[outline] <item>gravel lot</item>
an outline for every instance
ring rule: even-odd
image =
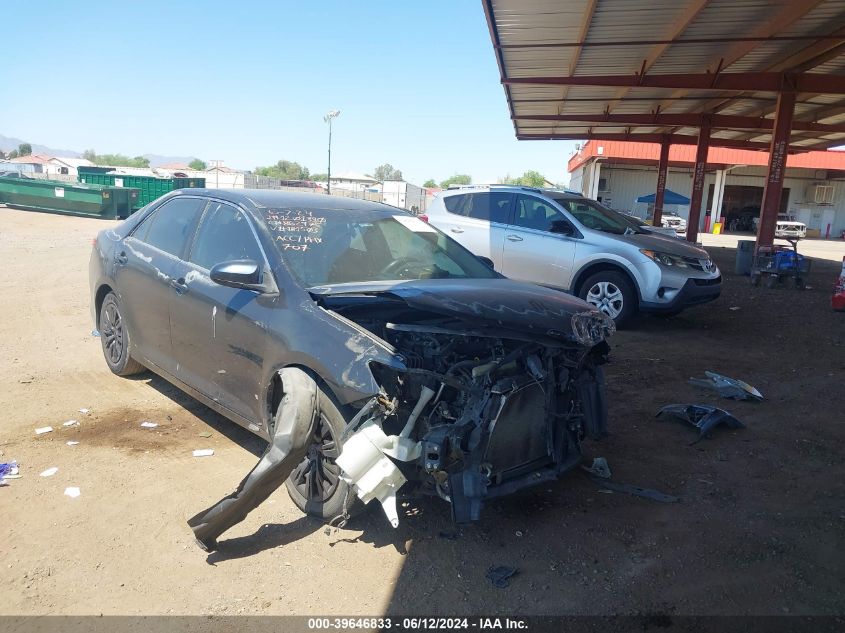
[[[651,487],[681,497],[672,505],[601,490],[580,474],[487,506],[482,523],[458,529],[451,525],[446,505],[434,499],[409,505],[400,527],[393,531],[378,510],[357,519],[345,530],[332,530],[301,516],[282,490],[223,538],[220,551],[208,556],[194,546],[185,519],[231,491],[262,451],[262,442],[156,378],[120,379],[109,374],[91,330],[87,268],[92,236],[112,222],[0,209],[0,302],[5,306],[0,325],[0,461],[18,460],[22,476],[0,490],[4,519],[0,528],[0,614],[474,614],[494,612],[520,614],[841,614],[845,608],[845,495],[843,385],[845,370],[845,315],[830,311],[830,292],[838,264],[817,260],[807,290],[750,288],[747,278],[733,276],[733,249],[710,248],[726,276],[721,299],[671,319],[649,318],[612,338],[613,361],[608,370],[613,435],[604,442],[587,444],[588,457],[606,456],[617,481]],[[742,430],[718,429],[713,438],[691,446],[694,429],[652,417],[662,404],[708,402],[730,410],[748,426]],[[763,403],[722,401],[686,382],[709,369],[747,380],[768,397]],[[519,568],[509,587],[497,590],[484,576],[492,564]],[[214,457],[192,458],[196,448],[214,448]],[[78,499],[63,495],[69,485],[81,488]],[[37,436],[34,429],[51,425],[55,431]],[[51,478],[38,475],[48,467],[59,467]],[[139,427],[143,420],[159,423],[154,430]]]

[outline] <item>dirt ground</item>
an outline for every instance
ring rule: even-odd
[[[615,481],[645,486],[681,497],[669,505],[600,489],[577,471],[554,483],[487,506],[481,523],[456,530],[444,503],[434,499],[408,504],[399,529],[392,530],[378,508],[338,531],[301,516],[282,490],[223,537],[220,551],[209,556],[195,547],[185,519],[231,491],[262,451],[262,442],[153,376],[128,381],[109,374],[91,330],[87,270],[92,237],[111,222],[0,209],[0,452],[0,461],[18,460],[22,476],[0,489],[0,614],[490,614],[814,614],[842,614],[845,609],[845,497],[843,381],[845,374],[845,315],[831,312],[828,300],[838,264],[818,261],[807,290],[750,288],[747,278],[733,276],[733,249],[710,249],[726,277],[721,299],[673,318],[649,318],[612,338],[612,364],[607,368],[613,436],[586,445],[587,457],[606,456]],[[730,410],[748,426],[741,430],[718,429],[712,438],[691,446],[693,428],[653,419],[665,403],[712,403]],[[729,402],[686,383],[709,369],[747,380],[767,396],[763,403]],[[495,564],[519,569],[508,588],[494,588],[484,575]],[[213,457],[192,458],[197,448],[214,448]],[[81,488],[78,499],[63,495],[69,485]],[[38,476],[48,467],[59,467],[54,477]],[[153,430],[139,427],[146,419],[160,424]],[[55,431],[37,436],[33,430],[46,425]]]

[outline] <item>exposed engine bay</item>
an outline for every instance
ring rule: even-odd
[[[451,504],[454,521],[461,523],[479,520],[484,501],[553,479],[577,465],[581,458],[580,442],[587,436],[597,439],[605,435],[607,416],[602,367],[609,349],[604,340],[613,327],[594,313],[573,316],[573,331],[581,326],[584,342],[486,325],[417,312],[365,309],[360,304],[352,307],[335,305],[334,309],[392,346],[400,357],[404,370],[373,363],[369,366],[382,391],[360,409],[345,430],[338,462],[345,479],[364,503],[377,498],[394,528],[398,525],[397,497],[415,494],[437,495]]]

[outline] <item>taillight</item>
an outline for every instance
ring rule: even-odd
[[[418,217],[418,218],[427,223],[429,220],[428,216],[425,214],[420,214]]]

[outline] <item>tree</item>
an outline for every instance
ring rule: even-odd
[[[312,181],[327,182],[328,180],[328,174],[326,173],[319,173],[315,174],[311,174],[310,178]]]
[[[387,180],[402,180],[403,178],[401,170],[396,169],[390,164],[386,163],[376,168],[373,174],[373,178],[379,182],[383,182]]]
[[[143,168],[148,168],[150,164],[150,160],[142,156],[137,156],[133,158],[120,154],[109,154],[99,155],[92,149],[88,149],[83,152],[83,157],[96,165],[109,166],[119,166]]]
[[[423,187],[430,188],[438,187],[436,183],[433,179],[429,179],[423,183]]]
[[[96,164],[97,155],[94,149],[87,149],[82,153],[82,158]]]
[[[11,160],[12,159],[18,158],[19,154],[17,149],[12,149],[7,156],[7,158]]]
[[[535,187],[543,187],[546,181],[545,177],[537,171],[530,170],[525,172],[521,177],[513,178],[508,175],[503,180],[503,184],[517,185]]]
[[[205,171],[207,168],[207,163],[199,159],[195,158],[188,165],[190,169],[200,171]]]
[[[264,176],[286,180],[306,180],[310,178],[310,173],[308,169],[295,162],[284,160],[279,160],[275,165],[264,167],[256,167],[255,173],[260,176]]]
[[[454,184],[461,185],[466,185],[471,184],[472,180],[470,175],[462,174],[456,174],[445,180],[440,183],[440,187],[445,189]]]
[[[0,151],[0,160],[4,159],[6,158],[6,154],[1,149]]]
[[[28,143],[21,143],[18,147],[18,156],[28,156],[32,154],[32,146]]]

